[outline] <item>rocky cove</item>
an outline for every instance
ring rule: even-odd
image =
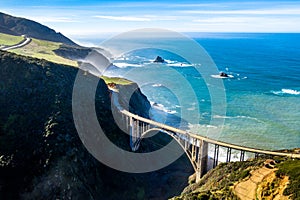
[[[74,123],[72,112],[72,93],[74,83],[77,73],[85,73],[75,68],[56,64],[43,60],[34,59],[0,51],[0,102],[4,109],[0,109],[0,199],[166,199],[180,194],[183,189],[187,186],[188,178],[193,172],[192,168],[188,160],[184,155],[174,163],[163,169],[153,172],[141,174],[133,174],[117,171],[99,162],[88,152],[78,136]],[[111,107],[110,92],[105,82],[97,77],[87,74],[85,77],[87,82],[97,79],[98,83],[95,99],[97,118],[107,137],[116,145],[125,150],[130,151],[129,136],[121,131],[115,123],[112,114]],[[128,85],[117,85],[124,104],[128,104],[131,112],[147,117],[150,105],[147,99],[141,92],[136,84],[132,83]],[[159,133],[155,138],[142,141],[140,152],[148,152],[158,148],[158,143],[167,143],[171,139]],[[131,98],[127,98],[126,91],[133,91]],[[83,84],[82,89],[89,90]]]

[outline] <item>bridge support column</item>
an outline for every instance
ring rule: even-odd
[[[215,144],[214,157],[213,164],[213,168],[214,168],[218,165],[219,151],[219,145]]]
[[[245,153],[245,151],[241,150],[240,161],[244,161]]]
[[[208,143],[202,140],[200,143],[201,145],[198,153],[198,157],[196,174],[196,182],[199,182],[202,176],[207,172],[208,156]]]
[[[131,116],[129,120],[129,124],[130,128],[129,126],[130,132],[130,146],[133,152],[134,150],[134,142],[135,134],[134,125],[134,121],[132,117]]]
[[[230,162],[231,160],[231,152],[232,150],[229,146],[227,149],[227,153],[226,162]]]
[[[130,119],[130,146],[132,150],[133,151],[135,151],[139,148],[139,144],[141,135],[140,129],[139,122],[138,120],[134,120],[131,116]]]

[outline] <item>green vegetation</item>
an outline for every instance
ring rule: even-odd
[[[0,46],[9,46],[17,44],[21,42],[24,38],[20,36],[15,36],[2,33],[0,33]]]
[[[278,177],[287,176],[289,177],[289,182],[288,186],[284,192],[284,195],[288,196],[291,195],[292,199],[300,199],[300,160],[294,160],[290,159],[286,161],[281,163],[276,166],[280,169],[276,172],[276,176]]]
[[[183,175],[178,176],[177,166],[183,166],[187,161],[183,160],[181,165],[171,166],[156,172],[141,174],[133,174],[121,172],[105,166],[95,159],[86,149],[77,133],[73,117],[72,106],[73,86],[78,70],[73,67],[56,64],[44,60],[21,56],[5,51],[0,51],[0,85],[1,91],[0,104],[5,105],[5,109],[0,109],[0,199],[134,199],[152,199],[156,197],[164,199],[182,190]],[[126,151],[130,151],[129,140],[129,135],[121,131],[116,124],[111,111],[109,93],[104,83],[100,78],[95,95],[95,109],[99,123],[105,134],[113,143]],[[85,79],[87,84],[80,84],[83,98],[90,93],[88,84],[98,79],[88,73]],[[85,102],[80,100],[78,107],[88,115]],[[134,102],[132,110],[146,108],[138,103],[142,100]],[[132,95],[134,100],[143,98],[142,94],[136,92]],[[184,173],[188,174],[187,170],[183,167]],[[95,132],[96,136],[100,134]]]
[[[33,38],[50,41],[59,42],[69,45],[75,46],[79,46],[78,45],[60,33],[58,33],[52,29],[48,27],[38,23],[34,21],[23,18],[16,17],[3,13],[0,12],[0,16],[1,26],[0,28],[1,32],[8,34],[15,35],[26,35]]]
[[[187,187],[184,191],[181,196],[173,198],[176,200],[205,199],[238,199],[233,191],[233,187],[236,182],[244,180],[250,176],[250,171],[258,168],[263,165],[264,159],[260,159],[258,160],[249,161],[241,162],[237,162],[223,163],[219,164],[216,168],[210,171],[201,179],[199,183],[195,183]]]
[[[109,84],[113,84],[126,85],[132,84],[133,82],[123,78],[115,77],[109,77],[104,76],[100,77],[105,81],[105,83],[109,85]]]
[[[210,171],[201,179],[199,183],[194,183],[189,185],[183,192],[180,196],[172,198],[173,200],[210,199],[238,199],[238,197],[234,194],[233,190],[233,186],[239,182],[246,180],[251,176],[250,171],[255,170],[265,165],[264,161],[267,159],[262,157],[256,160],[241,162],[223,163],[219,164],[216,168]],[[284,182],[288,180],[288,184],[286,189],[284,190],[283,195],[296,200],[300,200],[300,159],[295,159],[275,157],[276,161],[280,163],[276,165],[277,171],[275,171],[276,175],[273,179],[267,179],[262,182],[260,186],[263,190],[261,192],[261,199],[270,199],[278,195],[279,190],[284,186]]]
[[[62,43],[53,42],[49,41],[34,39],[32,39],[32,42],[22,48],[15,49],[9,51],[21,55],[28,56],[36,58],[43,59],[47,60],[51,62],[61,64],[73,66],[77,67],[78,66],[77,62],[69,59],[64,58],[55,54],[54,51],[55,50],[59,49],[62,44]]]

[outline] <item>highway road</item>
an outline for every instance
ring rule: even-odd
[[[15,45],[2,47],[1,50],[7,51],[10,50],[18,48],[21,48],[29,44],[32,40],[31,38],[24,36],[24,40],[21,42]]]

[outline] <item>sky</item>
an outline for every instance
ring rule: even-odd
[[[105,1],[93,0],[31,0],[0,0],[0,12],[8,13],[15,16],[24,17],[38,22],[48,26],[72,38],[81,37],[92,37],[113,33],[120,33],[126,31],[142,28],[163,28],[180,32],[295,32],[300,33],[300,1],[292,0],[288,1],[282,0],[246,0],[242,1],[230,0],[202,0],[194,1],[174,0],[168,1],[164,0],[144,1],[140,1],[132,0],[128,1],[114,0]]]

